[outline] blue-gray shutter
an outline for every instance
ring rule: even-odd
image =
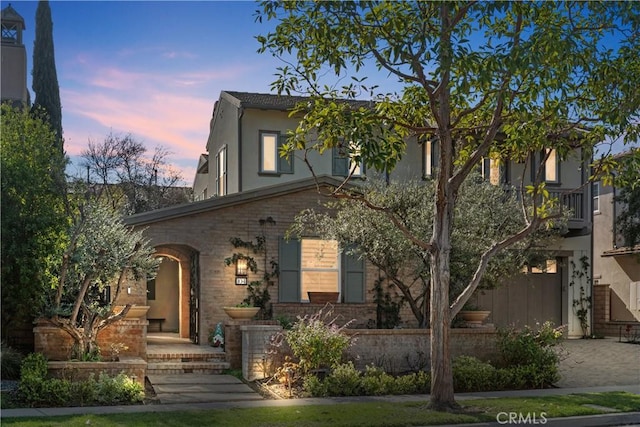
[[[342,262],[343,268],[343,303],[365,303],[365,263],[363,259],[359,259],[358,256],[354,255],[343,254],[343,258]]]
[[[287,241],[282,236],[279,241],[279,302],[300,302],[300,279],[301,249],[300,240],[291,240]]]
[[[278,138],[278,163],[279,161],[278,169],[280,173],[287,174],[293,174],[294,172],[293,167],[293,163],[294,159],[293,154],[286,157],[280,157],[280,148],[287,143],[287,136],[281,134]]]
[[[349,172],[349,158],[342,153],[340,148],[334,147],[332,150],[333,156],[332,171],[332,175],[337,176],[348,176]]]

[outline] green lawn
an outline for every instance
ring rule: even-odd
[[[547,418],[604,413],[599,410],[584,405],[589,404],[612,408],[625,412],[640,411],[640,395],[621,392],[610,392],[557,396],[522,398],[502,398],[460,401],[465,413],[454,414],[428,411],[423,403],[389,403],[385,402],[343,403],[331,405],[242,409],[214,410],[104,415],[87,415],[41,418],[2,418],[2,425],[21,426],[83,427],[90,426],[181,426],[185,425],[242,427],[319,426],[402,426],[495,421],[498,413],[510,412],[543,414]]]

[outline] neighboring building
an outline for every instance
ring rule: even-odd
[[[628,247],[617,231],[616,221],[619,214],[625,207],[615,200],[621,189],[612,186],[604,185],[602,181],[593,183],[593,263],[594,297],[593,301],[594,313],[594,333],[618,337],[625,334],[627,325],[633,327],[633,333],[640,333],[640,244]]]
[[[372,288],[380,273],[373,267],[342,256],[334,243],[310,237],[288,242],[282,238],[297,213],[306,208],[318,208],[326,198],[318,194],[313,176],[303,161],[301,152],[296,152],[289,160],[278,156],[278,148],[287,132],[297,126],[298,120],[288,114],[293,105],[304,98],[239,92],[223,91],[215,105],[205,154],[200,157],[194,183],[195,202],[132,216],[127,219],[128,224],[144,227],[158,254],[171,262],[163,263],[154,285],[154,300],[148,301],[150,318],[165,318],[170,329],[205,344],[204,334],[226,319],[222,306],[235,305],[247,295],[246,286],[236,285],[233,268],[225,265],[224,260],[236,252],[229,239],[252,240],[261,233],[260,221],[269,218],[276,224],[267,228],[270,259],[279,264],[280,273],[270,290],[275,314],[300,313],[309,309],[307,290],[332,290],[340,293],[338,308],[345,317],[356,317],[359,325],[375,325],[376,316]],[[573,210],[568,232],[550,251],[546,269],[531,268],[507,286],[479,295],[478,304],[492,311],[491,321],[497,326],[533,324],[549,320],[569,326],[569,335],[581,337],[582,331],[572,311],[575,289],[567,285],[573,272],[571,264],[584,257],[591,259],[590,199],[585,173],[588,162],[577,152],[575,158],[560,162],[552,150],[546,162],[544,172],[549,192],[561,195],[562,202]],[[307,154],[322,187],[336,187],[352,169],[355,176],[385,175],[352,163],[348,147],[319,153],[314,151]],[[430,178],[437,163],[437,143],[426,142],[422,144],[410,143],[402,160],[390,175],[391,180]],[[506,161],[503,165],[487,160],[481,169],[485,177],[492,182],[518,185],[522,175],[528,182],[532,176],[523,169],[538,166],[543,153],[539,153],[530,165]],[[412,316],[404,316],[405,327],[413,327]],[[365,101],[355,101],[354,105],[371,105]]]
[[[1,11],[1,84],[0,88],[1,102],[9,102],[16,106],[21,106],[29,103],[29,93],[27,89],[27,64],[26,51],[23,41],[22,32],[26,29],[24,20],[10,4]]]

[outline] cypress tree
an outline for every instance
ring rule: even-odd
[[[36,113],[46,115],[43,119],[49,123],[56,136],[56,148],[60,154],[64,154],[62,134],[62,117],[60,95],[55,62],[53,38],[53,26],[49,2],[45,0],[40,0],[36,12],[36,35],[34,43],[33,60],[33,72],[32,87],[35,93],[35,99],[33,108]]]

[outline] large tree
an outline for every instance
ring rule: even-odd
[[[327,203],[328,211],[319,212],[313,209],[307,209],[298,214],[288,233],[298,235],[318,235],[324,238],[337,240],[344,249],[367,259],[384,273],[386,279],[408,305],[420,327],[427,327],[429,320],[428,298],[431,275],[429,252],[417,245],[389,219],[389,214],[400,220],[407,232],[423,241],[429,241],[433,228],[433,211],[429,208],[434,192],[434,181],[385,182],[373,179],[362,187],[353,187],[349,197]],[[524,227],[516,189],[493,185],[478,175],[466,181],[462,187],[456,204],[455,227],[452,232],[451,273],[450,299],[455,299],[466,286],[473,274],[480,256],[494,241],[503,239]],[[541,252],[565,230],[565,222],[559,219],[552,228],[539,230],[507,251],[503,251],[492,259],[482,279],[482,289],[493,288],[506,278],[519,273],[525,264],[533,264],[549,256]]]
[[[282,93],[303,93],[312,97],[296,108],[302,119],[285,150],[324,150],[350,140],[354,163],[364,162],[370,169],[391,170],[402,156],[408,141],[435,141],[439,148],[433,200],[433,228],[429,241],[407,234],[418,246],[429,252],[431,271],[431,407],[455,408],[449,340],[450,322],[478,286],[493,256],[529,235],[560,213],[560,204],[550,198],[542,180],[542,167],[536,172],[534,182],[521,192],[532,202],[523,210],[525,225],[510,236],[493,242],[480,256],[471,279],[459,297],[450,303],[452,233],[458,193],[464,181],[484,157],[495,157],[528,162],[531,153],[556,154],[561,161],[574,152],[588,158],[596,144],[606,138],[636,139],[638,135],[639,80],[640,2],[341,2],[265,1],[257,19],[277,20],[277,26],[269,34],[258,36],[262,52],[269,52],[287,62],[279,70],[273,88]],[[397,90],[367,84],[367,74],[374,68],[397,84]],[[373,108],[357,108],[335,99],[362,97],[374,100]]]
[[[98,332],[111,324],[125,317],[132,304],[119,307],[113,304],[118,302],[120,293],[127,284],[155,277],[160,260],[152,255],[154,251],[141,230],[134,230],[124,225],[121,215],[110,206],[94,198],[90,197],[87,201],[81,201],[72,217],[72,224],[68,231],[63,253],[56,260],[58,264],[56,281],[50,292],[50,298],[44,312],[44,319],[68,333],[73,338],[76,348],[76,356],[93,355],[99,351],[96,342]],[[111,299],[107,301],[101,296],[106,287],[110,288]]]
[[[115,208],[121,209],[124,214],[128,215],[188,202],[192,196],[189,189],[177,186],[182,180],[181,174],[167,163],[167,158],[170,153],[162,147],[156,147],[150,156],[146,146],[129,134],[121,135],[111,133],[101,142],[89,141],[87,149],[82,152],[83,165],[87,170],[87,177],[77,177],[85,180],[94,188],[96,194],[105,199]]]
[[[40,0],[36,12],[36,31],[34,44],[33,59],[32,87],[35,93],[35,98],[33,106],[33,110],[42,116],[50,125],[56,137],[53,148],[63,155],[62,118],[62,112],[57,74],[55,62],[53,35],[53,26],[50,7],[48,0]]]
[[[50,171],[64,167],[59,157],[51,155],[50,146],[55,142],[55,136],[47,124],[23,110],[14,109],[3,103],[1,114],[0,150],[1,162],[1,198],[2,202],[1,231],[2,337],[6,338],[18,320],[30,322],[42,307],[45,293],[55,282],[55,255],[61,252],[66,221],[63,201]]]

